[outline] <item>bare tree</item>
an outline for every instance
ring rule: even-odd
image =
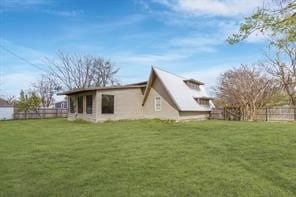
[[[16,96],[14,95],[6,95],[5,99],[7,100],[9,104],[15,104],[16,100]]]
[[[54,95],[58,89],[54,80],[47,76],[45,76],[43,75],[40,80],[33,84],[33,88],[34,87],[36,92],[39,94],[40,100],[42,107],[46,108],[53,104],[54,100]]]
[[[219,82],[216,88],[216,92],[217,98],[223,101],[226,106],[239,107],[243,110],[246,119],[253,120],[255,116],[256,109],[264,106],[271,100],[273,95],[276,90],[275,86],[272,80],[267,77],[262,71],[255,67],[246,65],[242,65],[238,68],[234,68],[229,70],[221,75]]]
[[[103,87],[109,85],[114,85],[117,81],[115,77],[119,69],[115,68],[111,62],[100,57],[96,57],[88,55],[78,55],[66,54],[62,52],[58,52],[58,60],[51,60],[47,59],[49,63],[49,73],[52,78],[55,79],[55,83],[63,89],[67,89],[84,88],[98,86]]]
[[[285,43],[281,49],[276,49],[278,50],[274,53],[269,53],[274,55],[266,55],[267,59],[267,62],[262,64],[268,73],[272,75],[276,81],[280,84],[281,88],[283,88],[287,95],[289,96],[290,102],[293,106],[296,106],[296,50],[295,43],[289,44]]]
[[[1,98],[5,99],[8,103],[13,105],[14,104],[16,103],[17,99],[15,95],[9,94],[2,94],[1,96],[0,94],[0,98]]]
[[[102,87],[104,87],[108,85],[113,85],[118,84],[118,80],[114,77],[119,70],[118,68],[114,68],[114,67],[111,62],[102,58],[98,58],[94,60],[95,73],[94,74],[94,80],[95,86]]]

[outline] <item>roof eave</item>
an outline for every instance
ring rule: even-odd
[[[172,100],[176,107],[178,111],[181,111],[181,108],[180,107],[173,96],[172,95],[171,93],[165,85],[163,81],[159,76],[155,70],[153,66],[152,69],[150,77],[151,77],[153,73],[160,81],[162,85],[168,94],[169,96]],[[147,97],[149,93],[150,89],[148,90],[148,85],[145,92],[145,94],[147,90],[148,91],[146,96]],[[144,97],[142,105],[146,104],[145,103],[145,99],[146,101],[145,97]],[[151,79],[149,77],[149,83]]]
[[[200,97],[193,97],[196,99],[203,99],[214,100],[214,98],[210,97],[202,96]]]
[[[103,90],[111,90],[122,89],[139,88],[145,87],[147,85],[125,85],[123,86],[118,86],[104,87],[100,87],[88,88],[72,90],[59,93],[56,94],[59,95],[69,95],[76,94],[84,92],[92,91]]]

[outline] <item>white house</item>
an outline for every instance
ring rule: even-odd
[[[14,110],[14,106],[7,101],[1,98],[0,99],[0,120],[4,120],[13,119]]]

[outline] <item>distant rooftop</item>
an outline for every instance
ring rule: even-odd
[[[7,100],[0,98],[0,107],[9,107],[14,106],[7,101]]]

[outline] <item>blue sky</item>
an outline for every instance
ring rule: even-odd
[[[255,0],[149,0],[84,0],[0,0],[0,94],[7,95],[18,95],[20,89],[28,89],[31,83],[36,80],[42,71],[36,67],[46,68],[45,57],[54,58],[57,51],[61,51],[96,55],[111,59],[116,66],[121,67],[118,76],[121,83],[127,83],[147,80],[151,65],[191,78],[195,78],[204,82],[209,86],[213,86],[219,74],[229,68],[237,66],[243,63],[255,63],[262,58],[266,43],[263,35],[253,36],[244,42],[233,46],[226,43],[225,39],[232,33],[236,32],[243,17],[249,15],[256,7],[261,5],[263,1]]]

